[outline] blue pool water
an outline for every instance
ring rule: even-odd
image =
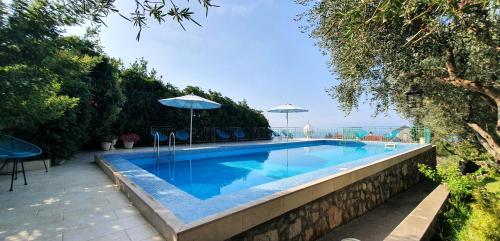
[[[153,152],[147,152],[124,154],[109,154],[103,156],[106,161],[169,209],[184,223],[188,223],[210,215],[320,178],[368,164],[386,157],[392,156],[422,146],[417,144],[397,144],[395,148],[386,148],[384,143],[374,143],[327,141],[307,141],[302,142],[231,146],[202,149],[177,151],[173,163],[172,158],[168,153],[160,153],[160,166],[155,165],[156,157]]]

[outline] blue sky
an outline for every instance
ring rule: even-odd
[[[245,99],[255,109],[264,110],[286,103],[291,103],[309,109],[308,113],[290,114],[290,126],[304,126],[308,121],[315,127],[364,126],[397,126],[409,123],[395,113],[391,113],[372,118],[373,110],[368,104],[364,104],[347,116],[338,109],[338,103],[326,94],[325,89],[336,83],[335,77],[328,71],[327,65],[328,57],[321,54],[318,48],[314,46],[314,41],[299,29],[302,23],[294,21],[295,16],[305,9],[293,1],[273,0],[220,0],[214,2],[222,7],[210,9],[207,19],[204,15],[204,11],[198,6],[197,1],[189,1],[196,14],[195,19],[204,26],[198,27],[193,24],[186,24],[187,31],[183,31],[178,24],[171,21],[161,25],[153,24],[143,31],[140,41],[135,40],[136,31],[130,23],[115,15],[106,20],[107,27],[102,27],[100,37],[105,50],[109,55],[120,59],[127,64],[142,57],[163,76],[163,80],[181,88],[192,85],[217,91],[238,101]],[[272,126],[284,126],[285,122],[284,114],[265,113]],[[132,1],[117,1],[122,12],[130,12]],[[81,28],[73,28],[67,32],[78,34],[82,32]],[[182,0],[178,0],[178,4],[186,4]]]

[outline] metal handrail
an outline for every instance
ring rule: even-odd
[[[175,138],[175,133],[173,132],[172,131],[169,135],[169,152],[173,155],[171,156],[175,156],[175,151],[176,147],[175,140],[176,136]],[[172,144],[173,142],[173,148],[171,151]]]
[[[160,137],[158,132],[155,132],[154,135],[154,142],[153,149],[155,153],[156,151],[156,167],[159,167],[160,157],[160,150],[159,146],[160,142]]]
[[[175,140],[175,133],[173,132],[172,131],[169,135],[169,145],[168,149],[170,154],[172,157],[171,161],[169,163],[169,175],[172,181],[175,177],[175,151],[176,147]],[[170,171],[170,166],[171,163],[173,163],[173,169],[174,170]],[[172,144],[173,142],[173,146]]]

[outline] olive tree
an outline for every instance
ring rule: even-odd
[[[500,2],[495,0],[460,1],[456,0],[413,0],[401,1],[379,0],[298,0],[310,8],[300,16],[307,22],[304,29],[317,39],[317,44],[323,52],[331,57],[329,64],[341,83],[329,89],[329,94],[338,100],[345,112],[357,107],[360,99],[365,97],[376,106],[376,113],[387,111],[394,104],[396,109],[408,117],[418,117],[423,120],[432,121],[437,112],[445,119],[451,120],[453,126],[462,126],[475,135],[484,148],[499,161],[500,155],[499,137],[500,133],[500,83],[498,79],[500,75]],[[412,111],[405,104],[405,93],[412,85],[421,88],[424,92],[424,105],[419,111]]]
[[[116,0],[54,0],[54,3],[69,11],[73,12],[77,16],[81,16],[94,23],[106,25],[105,18],[111,14],[117,14],[126,20],[131,22],[133,26],[139,28],[136,39],[139,40],[141,35],[142,30],[148,26],[148,21],[155,21],[161,24],[169,18],[176,22],[185,30],[183,23],[185,21],[191,22],[199,26],[201,26],[194,18],[194,12],[190,10],[190,5],[189,0],[184,0],[182,5],[176,0],[135,0],[131,1],[135,7],[133,11],[129,13],[124,13],[124,10],[116,6]],[[207,15],[210,7],[219,7],[211,2],[213,0],[196,0],[200,4],[205,8],[205,15]]]

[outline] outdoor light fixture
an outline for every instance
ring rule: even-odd
[[[407,102],[410,109],[415,109],[421,107],[423,99],[423,90],[416,85],[411,85],[408,91],[405,93]]]

